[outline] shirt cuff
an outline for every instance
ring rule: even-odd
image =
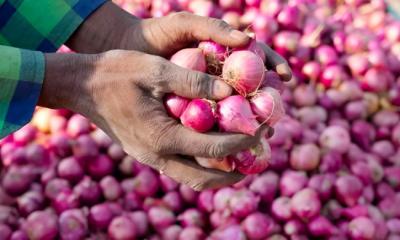
[[[39,97],[41,92],[41,88],[44,78],[45,62],[44,55],[40,52],[25,50],[10,47],[0,46],[0,59],[2,59],[0,66],[0,84],[2,88],[0,91],[0,139],[17,130],[29,122],[32,117]]]

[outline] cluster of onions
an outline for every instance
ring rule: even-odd
[[[262,124],[272,126],[285,114],[284,106],[279,91],[282,84],[277,73],[265,69],[265,54],[254,39],[244,48],[230,50],[212,41],[200,42],[198,48],[189,48],[178,51],[169,59],[176,65],[193,70],[213,74],[221,73],[221,77],[235,90],[231,96],[217,102],[207,99],[189,99],[173,94],[166,95],[164,101],[167,112],[172,117],[180,120],[183,125],[195,131],[203,133],[216,129],[220,131],[246,134],[254,136]],[[196,157],[197,162],[203,167],[214,168],[225,171],[237,170],[244,174],[254,174],[264,171],[267,167],[271,153],[269,145],[263,135],[259,144],[255,147],[221,159],[211,159]]]
[[[204,16],[220,17],[238,29],[244,30],[251,23],[258,40],[267,43],[287,59],[294,73],[294,79],[283,86],[273,71],[267,71],[258,90],[268,87],[276,88],[284,101],[286,115],[274,125],[275,135],[267,141],[271,150],[267,171],[249,175],[239,183],[221,189],[196,192],[140,164],[124,153],[119,146],[82,116],[63,110],[37,109],[31,124],[0,141],[0,239],[22,240],[57,239],[84,239],[217,240],[236,239],[263,240],[310,239],[393,240],[400,239],[400,113],[400,78],[400,23],[385,12],[385,3],[381,0],[351,0],[337,1],[315,0],[191,0],[117,0],[127,11],[141,17],[162,16],[174,11],[185,10]],[[205,54],[205,60],[184,62],[199,67],[201,71],[224,77],[223,68],[231,51],[217,44],[204,42],[193,52]],[[190,100],[171,94],[165,99],[180,107],[168,109],[170,115],[179,119],[190,103],[195,100],[194,114],[210,111],[213,121],[211,130],[219,130],[218,104],[200,99]],[[233,96],[219,102],[246,102],[259,125],[262,121],[251,100],[257,95],[243,91],[252,84],[243,86],[237,78],[227,78],[238,91]],[[246,168],[250,150],[233,157],[241,160],[234,167],[240,171]],[[233,170],[230,161],[214,161],[211,167]],[[254,52],[263,60],[263,55],[249,46],[246,50]],[[210,164],[209,159],[196,159],[206,164]],[[238,76],[234,70],[227,76]]]

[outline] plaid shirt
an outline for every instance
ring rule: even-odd
[[[0,138],[1,138],[25,125],[31,118],[40,93],[42,83],[44,76],[45,61],[42,52],[55,52],[62,44],[66,42],[71,35],[90,13],[107,0],[0,0]]]

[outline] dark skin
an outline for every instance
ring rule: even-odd
[[[248,36],[233,29],[221,20],[196,16],[188,13],[177,13],[166,17],[141,20],[130,15],[111,2],[107,2],[89,17],[72,36],[67,43],[70,48],[82,54],[46,54],[46,73],[39,105],[52,108],[67,108],[86,116],[109,135],[114,141],[118,142],[129,155],[183,184],[187,184],[197,190],[215,188],[232,184],[244,177],[238,173],[227,173],[216,170],[202,168],[193,161],[183,156],[222,157],[256,145],[260,138],[269,131],[266,127],[261,127],[255,136],[225,133],[210,133],[202,134],[187,129],[166,114],[162,101],[164,94],[172,92],[190,98],[206,98],[218,100],[230,95],[232,91],[231,87],[215,76],[184,69],[173,64],[164,58],[195,41],[211,40],[230,47],[244,46],[249,40]],[[267,46],[263,44],[268,60],[268,67],[276,70],[284,80],[290,80],[291,72],[286,62]]]

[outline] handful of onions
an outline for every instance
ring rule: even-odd
[[[182,49],[174,54],[170,61],[182,67],[211,74],[221,74],[222,79],[235,89],[232,95],[217,102],[206,99],[194,99],[190,100],[170,93],[165,97],[164,102],[167,112],[172,117],[179,120],[184,126],[201,133],[210,131],[214,129],[224,132],[240,133],[254,136],[261,125],[266,124],[272,127],[285,113],[283,102],[281,98],[282,86],[276,83],[276,77],[270,74],[265,67],[265,54],[254,39],[247,46],[239,49],[232,49],[229,55],[225,47],[211,41],[201,42],[197,48]],[[271,155],[271,151],[264,135],[260,143],[255,147],[221,159],[211,159],[195,157],[196,161],[202,166],[208,168],[213,168],[229,172],[235,169],[244,174],[252,174],[264,171],[267,167]]]

